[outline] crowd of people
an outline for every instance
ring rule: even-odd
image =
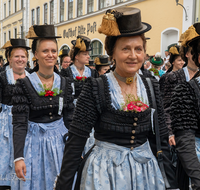
[[[140,9],[129,7],[112,10],[107,10],[103,17],[99,32],[105,35],[105,49],[108,55],[98,55],[92,60],[90,59],[91,41],[88,37],[80,35],[73,40],[71,50],[63,49],[58,53],[57,38],[62,38],[55,35],[55,29],[53,25],[34,25],[30,27],[26,39],[32,39],[31,48],[27,46],[24,39],[11,39],[3,45],[7,62],[3,65],[3,57],[0,57],[1,68],[0,75],[0,190],[80,190],[162,190],[166,189],[177,190],[200,190],[200,71],[200,23],[196,23],[190,27],[181,35],[179,42],[168,46],[163,60],[159,51],[150,57],[146,52],[146,40],[145,33],[151,30],[151,25],[141,21],[141,14]],[[35,67],[29,68],[28,60],[30,48],[34,56],[32,60]]]

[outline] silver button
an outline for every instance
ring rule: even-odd
[[[134,118],[134,121],[138,121],[138,118]]]
[[[50,105],[50,108],[52,108],[52,105]]]
[[[52,100],[52,98],[49,98],[49,100]]]
[[[135,148],[131,147],[130,149],[133,150]]]
[[[50,119],[53,119],[53,117],[50,117]]]
[[[52,115],[51,111],[49,114],[50,115]]]
[[[130,140],[130,143],[133,144],[134,142],[134,140]]]
[[[135,136],[131,136],[131,139],[135,139]]]
[[[137,123],[133,123],[133,126],[137,126]]]

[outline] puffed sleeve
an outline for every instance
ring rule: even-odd
[[[172,129],[171,126],[170,108],[171,101],[171,97],[174,89],[178,82],[178,81],[174,72],[170,72],[172,73],[167,73],[162,76],[159,82],[160,84],[160,89],[162,100],[163,98],[164,114],[167,126],[169,130],[169,135],[173,135]]]
[[[163,163],[167,179],[169,183],[171,189],[175,189],[179,187],[178,186],[175,176],[175,172],[171,161],[171,157],[168,144],[168,138],[169,134],[167,126],[165,121],[163,104],[162,99],[160,93],[158,81],[154,80],[156,79],[151,79],[152,81],[156,101],[158,118],[159,129],[160,133],[161,149],[163,153]],[[152,151],[155,156],[157,156],[157,155],[156,136],[151,132],[148,137]]]
[[[14,159],[16,159],[20,157],[24,157],[23,152],[27,131],[29,114],[29,107],[30,101],[27,96],[28,94],[27,90],[23,82],[23,79],[18,79],[16,83],[16,85],[13,91],[12,103],[13,103],[12,113],[13,115],[13,134],[14,154]]]
[[[95,98],[93,94],[93,90],[92,79],[88,78],[78,99],[77,104],[73,118],[73,120],[70,126],[69,133],[69,137],[65,145],[64,155],[60,174],[57,180],[56,186],[56,190],[71,190],[75,173],[76,173],[78,167],[81,160],[80,158],[86,142],[87,138],[88,138],[92,128],[94,127],[98,117],[98,112],[96,106]]]
[[[70,124],[72,121],[72,119],[74,111],[74,106],[73,102],[74,98],[72,94],[73,90],[71,84],[71,82],[69,78],[65,78],[66,82],[66,86],[65,97],[67,103],[67,107],[63,109],[63,119],[66,127],[69,129],[70,125]]]

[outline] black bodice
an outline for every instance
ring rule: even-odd
[[[12,110],[13,116],[13,129],[14,153],[14,158],[23,157],[23,149],[28,125],[28,121],[39,123],[49,123],[60,119],[63,117],[64,122],[66,127],[69,128],[69,125],[72,119],[73,112],[74,108],[73,102],[72,89],[71,84],[69,80],[61,77],[61,88],[62,92],[56,96],[39,96],[38,93],[32,85],[28,77],[23,78],[25,79],[18,79],[15,87],[13,91],[13,99],[12,97],[13,106]],[[59,112],[59,102],[63,97],[63,108],[60,114]]]
[[[80,94],[82,89],[85,82],[86,81],[78,81],[73,78],[73,74],[71,68],[69,67],[65,69],[63,69],[61,70],[60,75],[64,77],[69,77],[74,84],[75,91],[74,98],[77,99]],[[98,72],[96,70],[89,68],[91,71],[91,77],[96,78],[98,77]]]
[[[4,71],[0,73],[0,103],[2,103],[6,105],[12,105],[12,100],[11,102],[13,94],[13,90],[15,86],[14,84],[8,84],[8,80],[7,78],[6,71]]]
[[[99,140],[105,140],[109,142],[128,147],[138,146],[144,143],[147,139],[149,135],[152,136],[151,115],[151,110],[150,108],[143,112],[136,113],[121,111],[123,110],[115,110],[111,105],[111,98],[109,92],[107,77],[103,75],[101,76],[103,83],[103,90],[98,84],[96,79],[89,78],[87,83],[84,87],[82,91],[83,96],[80,96],[77,103],[80,105],[76,108],[73,121],[71,125],[70,132],[71,132],[79,136],[89,137],[88,136],[93,126],[95,130],[95,137]],[[158,107],[160,129],[160,133],[161,137],[169,134],[166,126],[163,111],[161,99],[159,96],[159,88],[158,83],[156,79],[152,79],[156,96],[157,103]],[[152,101],[150,92],[145,77],[141,76],[145,85],[149,99],[150,107],[152,106]],[[131,143],[133,139],[135,137],[134,143]],[[84,106],[90,109],[85,110]],[[135,133],[133,137],[133,133]],[[79,124],[82,123],[82,125]]]

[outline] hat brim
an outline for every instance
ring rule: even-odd
[[[142,22],[142,28],[139,30],[131,32],[123,32],[125,31],[121,32],[121,35],[118,35],[123,37],[128,36],[136,36],[144,33],[147,32],[152,28],[151,25],[147,24],[149,23]]]
[[[96,66],[107,66],[111,64],[109,63],[102,63],[100,64],[96,64]]]
[[[200,36],[198,36],[194,38],[186,43],[187,47],[188,45],[191,46],[196,40],[200,39]]]
[[[88,48],[86,46],[86,51],[92,51],[92,46],[90,44]],[[71,44],[75,46],[76,44],[76,40],[72,40],[71,43]]]
[[[39,36],[37,37],[30,37],[27,39],[38,39],[45,38],[50,39],[53,38],[51,39],[56,38],[62,38],[62,36]]]
[[[155,56],[150,56],[149,60],[151,64],[156,65],[154,66],[159,66],[163,65],[164,62],[162,58],[161,60],[162,60],[160,64],[154,63],[152,62],[152,58]]]
[[[7,48],[24,48],[28,50],[32,49],[31,48],[27,46],[11,46]]]

